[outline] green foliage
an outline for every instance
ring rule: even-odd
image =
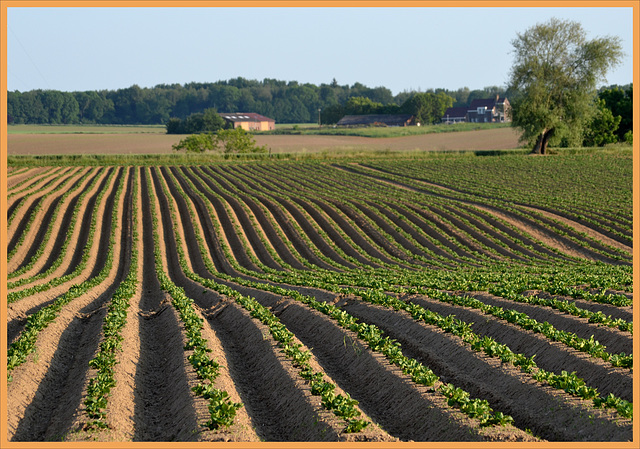
[[[376,103],[365,97],[352,97],[343,105],[333,105],[322,111],[323,123],[328,124],[337,123],[340,119],[346,115],[391,114],[410,114],[416,116],[416,121],[422,124],[433,124],[440,123],[442,117],[447,108],[452,106],[454,99],[440,90],[438,93],[427,92],[423,93],[414,93],[407,97],[401,106],[394,104],[383,105],[382,103]]]
[[[193,134],[181,140],[172,146],[173,151],[184,151],[188,153],[201,153],[207,151],[213,151],[217,149],[217,140],[215,134],[205,133],[200,134]]]
[[[200,153],[208,151],[218,151],[224,154],[237,154],[268,153],[267,146],[257,146],[254,137],[243,129],[239,127],[234,129],[222,129],[214,133],[195,134],[187,137],[171,147],[176,151],[184,151],[190,153]]]
[[[618,141],[617,130],[621,121],[621,116],[614,116],[610,109],[606,107],[606,102],[601,98],[596,101],[597,109],[591,122],[585,131],[583,146],[601,146]]]
[[[380,103],[375,102],[370,99],[366,97],[352,97],[347,100],[345,105],[345,109],[348,115],[359,115],[374,114],[378,112],[383,105]]]
[[[207,108],[214,106],[220,111],[228,112],[235,111],[256,112],[275,119],[279,123],[318,123],[318,109],[322,110],[322,124],[333,124],[346,114],[355,114],[345,110],[345,105],[351,97],[365,98],[372,103],[383,105],[376,113],[399,113],[399,105],[418,92],[405,91],[393,96],[390,90],[384,87],[371,88],[357,82],[352,85],[339,85],[336,80],[318,85],[271,79],[251,80],[239,78],[212,83],[162,84],[149,88],[141,88],[136,85],[123,89],[65,93],[67,103],[48,104],[54,107],[44,108],[48,94],[44,90],[7,92],[8,123],[86,123],[109,124],[164,124],[169,133],[188,134],[199,132],[195,130],[178,130],[191,114],[203,114]],[[471,91],[466,87],[455,90],[439,89],[429,89],[427,93],[436,94],[443,93],[454,99],[454,106],[468,105],[473,98],[504,97],[506,93],[502,87],[490,86]],[[202,118],[194,117],[194,125]]]
[[[401,112],[414,115],[416,117],[416,121],[422,124],[436,124],[440,122],[446,110],[453,105],[453,98],[441,91],[436,94],[427,92],[425,93],[417,93],[405,101],[400,108]]]
[[[208,355],[211,351],[207,346],[207,340],[202,337],[201,332],[203,325],[203,319],[199,316],[194,307],[194,301],[186,295],[184,289],[175,285],[164,271],[161,253],[158,226],[158,219],[153,210],[155,200],[150,175],[147,179],[147,188],[152,205],[152,219],[154,243],[154,252],[156,275],[162,289],[170,294],[172,300],[172,304],[177,311],[184,326],[187,339],[187,343],[184,349],[193,351],[187,358],[194,369],[201,382],[192,389],[197,394],[202,396],[209,401],[210,419],[203,425],[211,429],[216,429],[223,426],[230,426],[233,422],[236,412],[243,404],[231,402],[227,392],[213,387],[213,383],[219,374],[220,365],[215,361],[210,359]],[[180,252],[182,269],[187,269],[184,259],[184,254]],[[165,184],[163,184],[163,192],[168,195]]]
[[[620,124],[615,132],[617,136],[617,141],[632,143],[626,137],[627,133],[632,133],[633,125],[633,85],[619,87],[613,87],[600,90],[598,94],[599,98],[604,101],[607,109],[609,109],[614,117],[620,117]]]
[[[223,153],[236,153],[240,154],[247,153],[264,153],[268,152],[267,146],[256,146],[254,137],[242,128],[238,127],[239,128],[222,130],[217,132],[216,139]]]
[[[508,88],[511,93],[512,124],[523,131],[522,140],[531,145],[535,153],[545,153],[549,141],[562,142],[566,147],[582,143],[582,131],[593,118],[596,83],[604,78],[607,71],[619,63],[622,55],[620,39],[616,37],[598,38],[588,41],[584,30],[578,22],[564,21],[553,18],[547,22],[537,25],[520,34],[512,41],[515,57]]]
[[[215,108],[208,108],[202,113],[194,113],[190,115],[184,120],[174,117],[170,118],[166,124],[167,134],[184,134],[207,133],[213,133],[225,128],[227,125],[226,121],[216,112]]]

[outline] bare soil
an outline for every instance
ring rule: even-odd
[[[273,251],[287,263],[303,270],[315,266],[334,271],[387,264],[428,271],[432,252],[453,266],[461,256],[480,263],[483,254],[514,260],[526,253],[528,242],[511,247],[507,236],[520,239],[524,232],[539,237],[540,258],[562,257],[555,251],[542,252],[545,244],[567,254],[596,259],[580,248],[563,248],[567,241],[551,232],[499,210],[469,203],[458,209],[398,201],[381,204],[363,199],[344,204],[338,198],[291,196],[276,192],[294,187],[295,181],[277,179],[274,172],[255,167],[117,167],[118,175],[107,186],[106,175],[79,205],[70,198],[63,206],[79,206],[78,223],[73,231],[74,244],[63,262],[66,272],[78,262],[94,212],[99,218],[87,268],[79,277],[63,285],[8,305],[8,342],[16,341],[31,314],[55,300],[75,283],[96,275],[104,264],[112,210],[119,211],[114,265],[106,281],[64,307],[59,317],[38,335],[36,352],[15,371],[7,389],[10,441],[260,442],[451,442],[630,441],[633,437],[632,421],[537,381],[511,365],[473,350],[459,338],[412,318],[408,313],[366,303],[356,295],[343,296],[312,286],[277,284],[334,304],[363,322],[375,325],[402,345],[403,354],[431,368],[441,378],[434,387],[421,386],[360,339],[356,333],[299,301],[223,278],[220,273],[256,281],[267,269],[283,270]],[[470,324],[475,333],[492,337],[527,357],[535,354],[537,366],[553,372],[573,371],[603,395],[611,393],[629,401],[633,400],[633,373],[473,309],[446,304],[425,296],[402,294],[401,298],[446,316],[451,314]],[[134,213],[138,221],[138,288],[131,299],[115,372],[116,384],[109,396],[106,431],[88,431],[84,405],[89,381],[97,372],[88,365],[104,337],[102,323],[113,292],[127,274],[131,251]],[[295,334],[295,342],[311,353],[311,367],[336,386],[336,392],[356,398],[361,417],[372,423],[361,433],[345,434],[345,422],[325,408],[265,326],[234,300],[188,278],[179,259],[179,249],[186,255],[186,269],[257,300]],[[192,299],[212,358],[222,366],[215,386],[226,391],[234,402],[243,402],[232,427],[209,431],[203,424],[209,417],[208,402],[191,390],[199,381],[189,361],[185,328],[168,294],[161,289],[155,269],[161,269]],[[486,303],[519,311],[585,338],[593,335],[612,352],[633,352],[633,336],[615,329],[600,327],[549,308],[514,303],[484,292],[466,292]],[[446,381],[466,390],[472,397],[487,400],[493,409],[513,416],[515,425],[484,427],[448,403],[437,387]],[[42,245],[54,253],[68,227],[68,210],[63,210],[48,243],[34,233],[26,249]],[[633,308],[616,308],[574,300],[580,305],[632,320]],[[161,266],[156,267],[151,215],[157,215]],[[201,254],[198,239],[200,234],[217,271],[210,273]],[[41,226],[48,226],[54,202],[46,203]],[[132,201],[134,171],[140,174],[137,203]],[[116,202],[115,189],[122,176],[126,187]],[[95,202],[98,189],[108,189],[100,205]],[[26,203],[17,207],[24,215],[34,208]],[[44,255],[35,272],[49,264]],[[17,224],[11,231],[12,238],[22,232]],[[499,228],[500,218],[514,226]],[[153,209],[146,180],[155,198]],[[230,247],[230,258],[223,252],[223,245]],[[36,189],[36,182],[23,187]]]
[[[336,149],[353,150],[383,150],[400,151],[423,150],[489,150],[518,148],[518,135],[512,128],[500,128],[489,130],[466,131],[386,138],[373,138],[353,136],[307,135],[255,135],[256,145],[266,145],[275,153],[332,151]],[[172,153],[172,145],[180,141],[184,136],[179,135],[153,134],[8,134],[7,139],[8,155],[94,154],[139,154]]]

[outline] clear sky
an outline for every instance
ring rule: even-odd
[[[511,41],[521,32],[552,17],[580,22],[589,37],[620,36],[626,56],[622,64],[608,74],[606,84],[625,84],[633,82],[633,27],[632,8],[610,7],[510,7],[334,8],[276,7],[254,8],[156,8],[94,8],[16,8],[8,8],[7,44],[8,48],[7,74],[8,90],[52,89],[66,91],[77,91],[126,88],[134,84],[144,88],[166,83],[211,82],[239,77],[261,80],[267,78],[313,84],[330,83],[335,78],[340,85],[359,82],[369,87],[385,86],[395,94],[407,90],[423,90],[440,87],[453,90],[466,86],[473,90],[495,85],[506,86],[513,61]]]

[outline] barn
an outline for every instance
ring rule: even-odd
[[[466,122],[467,111],[467,107],[451,107],[446,110],[444,115],[442,118],[442,123],[448,124]]]
[[[256,113],[251,113],[237,112],[235,113],[219,113],[220,116],[226,121],[232,124],[234,128],[242,128],[248,131],[267,131],[275,129],[275,120]]]

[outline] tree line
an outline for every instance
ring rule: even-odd
[[[255,112],[275,119],[277,123],[310,123],[335,124],[345,115],[410,113],[422,124],[439,123],[447,107],[467,106],[476,98],[508,97],[517,106],[519,87],[512,82],[508,87],[491,86],[474,90],[465,87],[455,90],[431,89],[421,92],[406,90],[394,96],[387,87],[370,88],[360,83],[341,85],[334,79],[328,84],[318,85],[271,79],[250,80],[239,77],[234,79],[209,83],[161,84],[151,88],[142,88],[137,85],[122,89],[75,92],[49,90],[13,91],[7,93],[8,124],[140,124],[144,125],[161,124],[167,126],[168,132],[183,134],[217,130],[223,127],[222,119],[209,111],[230,112]],[[624,86],[610,86],[601,88],[597,93],[594,112],[589,123],[582,123],[584,145],[601,145],[616,141],[630,141],[632,137],[632,84]],[[559,140],[561,133],[556,131],[555,140]]]
[[[457,90],[431,89],[422,92],[404,91],[394,96],[389,88],[383,87],[371,88],[357,82],[352,85],[341,85],[334,79],[331,83],[318,85],[271,79],[250,80],[239,77],[234,79],[210,83],[162,84],[149,88],[142,88],[137,85],[122,89],[75,92],[66,92],[51,90],[12,91],[7,93],[8,122],[19,124],[166,124],[172,118],[185,120],[192,114],[204,113],[205,109],[214,109],[219,112],[254,112],[275,119],[277,123],[318,123],[318,118],[323,123],[334,123],[338,121],[337,115],[351,110],[374,110],[378,113],[397,113],[406,101],[418,94],[431,94],[441,99],[444,94],[452,99],[452,106],[466,106],[475,98],[488,98],[496,95],[505,96],[505,89],[495,86],[474,90],[465,87]]]

